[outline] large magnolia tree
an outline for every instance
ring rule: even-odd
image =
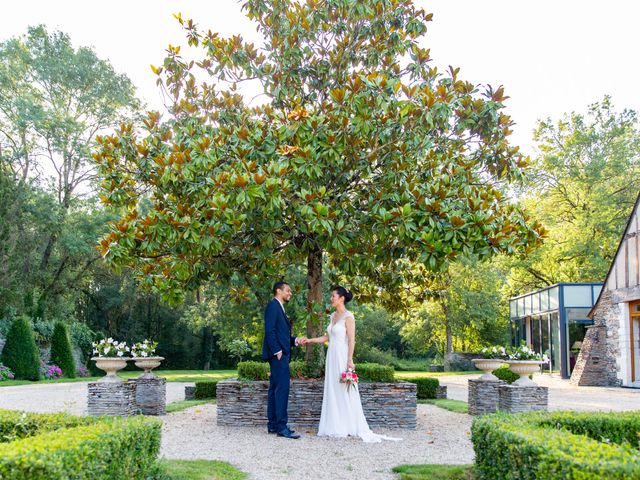
[[[229,38],[200,30],[193,21],[176,17],[185,29],[189,46],[202,57],[197,61],[185,61],[178,47],[170,46],[162,67],[151,67],[170,100],[169,119],[151,111],[140,130],[125,124],[115,134],[101,138],[99,150],[94,155],[103,177],[103,202],[125,212],[99,246],[108,262],[133,266],[143,282],[173,300],[206,281],[239,272],[248,279],[279,274],[286,265],[306,263],[308,276],[307,335],[321,334],[325,322],[321,315],[323,262],[326,258],[336,273],[358,284],[360,299],[401,299],[396,290],[403,285],[418,285],[423,274],[444,268],[460,254],[476,254],[484,259],[498,252],[513,253],[531,248],[541,237],[542,228],[513,206],[506,195],[509,183],[518,180],[527,161],[507,140],[512,122],[503,112],[504,90],[475,85],[459,78],[457,68],[441,72],[431,64],[429,50],[419,45],[432,15],[415,8],[409,0],[249,0],[242,6],[265,40],[258,48],[237,36]],[[257,100],[241,94],[244,84],[260,86]],[[307,360],[314,364],[318,351],[307,351]]]

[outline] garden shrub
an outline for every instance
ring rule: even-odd
[[[519,375],[510,370],[507,365],[503,365],[497,369],[492,372],[495,376],[504,381],[510,384],[519,379]]]
[[[364,363],[356,365],[356,371],[360,380],[364,381],[381,382],[395,382],[395,371],[393,366],[374,364],[376,363]]]
[[[405,381],[416,384],[417,388],[417,399],[436,399],[439,385],[439,381],[437,378],[425,377],[420,377],[416,378],[402,379]]]
[[[216,391],[217,381],[201,381],[195,382],[194,399],[209,399],[216,398]]]
[[[21,480],[40,478],[50,480],[59,480],[73,478],[88,478],[102,480],[117,478],[144,479],[152,469],[160,448],[160,422],[140,417],[127,419],[115,418],[75,417],[64,414],[35,414],[0,410],[0,477]]]
[[[269,364],[265,362],[246,361],[244,362],[239,362],[237,366],[238,374],[238,378],[244,380],[269,380]]]
[[[472,427],[472,438],[476,459],[476,470],[480,479],[513,478],[523,480],[560,480],[569,479],[592,480],[605,478],[618,480],[640,478],[640,453],[638,449],[638,433],[640,429],[640,412],[595,413],[559,412],[533,412],[528,414],[510,415],[500,413],[475,418]]]
[[[76,378],[76,368],[75,361],[73,356],[71,344],[66,324],[59,321],[55,323],[51,341],[50,365],[51,364],[59,366],[62,371],[63,375],[69,378]]]
[[[35,342],[32,328],[28,318],[23,315],[14,319],[7,333],[6,342],[2,354],[1,360],[4,365],[11,369],[17,379],[31,380],[35,381],[40,379],[40,363],[39,352]]]
[[[368,346],[366,349],[362,348],[357,351],[355,355],[355,359],[356,363],[375,363],[383,365],[393,365],[397,362],[397,358],[390,352],[382,350],[374,346]]]
[[[15,378],[14,374],[13,373],[10,368],[0,363],[0,381],[11,380]]]

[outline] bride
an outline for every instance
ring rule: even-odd
[[[383,440],[400,440],[376,434],[371,431],[364,415],[357,383],[348,389],[346,385],[340,382],[341,374],[349,369],[354,370],[353,356],[355,343],[355,322],[353,314],[346,309],[345,304],[351,300],[353,295],[340,285],[331,288],[331,305],[335,310],[330,317],[330,322],[327,328],[327,334],[321,337],[308,339],[303,343],[322,343],[329,342],[326,357],[323,401],[318,435],[333,437],[359,436],[364,442],[379,442]]]

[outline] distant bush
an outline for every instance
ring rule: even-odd
[[[356,363],[376,363],[382,365],[394,365],[397,359],[393,354],[387,351],[384,351],[374,346],[370,346],[365,349],[358,350],[355,355],[355,359]]]
[[[217,381],[200,381],[195,382],[194,399],[207,399],[216,398],[216,393]]]
[[[15,378],[15,377],[11,369],[0,363],[0,382],[2,381],[11,380]]]
[[[373,363],[364,363],[356,365],[356,371],[361,381],[384,382],[395,382],[395,371],[393,366],[381,365]]]
[[[7,334],[6,341],[2,354],[1,360],[4,365],[11,369],[14,374],[16,379],[20,379],[36,381],[40,379],[40,363],[39,352],[35,342],[32,328],[29,319],[23,315],[14,319]]]
[[[505,364],[492,372],[495,376],[509,384],[511,384],[520,378],[520,376],[508,368],[508,365]],[[531,374],[528,378],[532,378]]]
[[[427,377],[418,377],[414,378],[402,379],[405,381],[416,384],[417,388],[417,399],[436,399],[439,385],[439,381],[437,378]]]
[[[265,362],[245,361],[247,362],[239,362],[237,367],[238,373],[238,378],[242,380],[269,380],[269,364]]]
[[[76,378],[76,369],[75,360],[73,356],[71,344],[66,324],[59,321],[55,323],[51,341],[51,345],[50,364],[59,366],[65,376],[69,378]]]
[[[56,365],[45,364],[42,360],[40,370],[41,378],[48,379],[54,379],[62,377],[63,373],[60,367]]]

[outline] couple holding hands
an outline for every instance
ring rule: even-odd
[[[353,356],[355,344],[355,322],[353,314],[346,309],[346,305],[354,296],[343,287],[339,286],[332,287],[330,303],[334,310],[332,314],[324,336],[314,338],[291,337],[291,325],[285,311],[285,304],[290,300],[292,293],[290,286],[285,282],[277,282],[273,289],[274,298],[267,305],[264,317],[265,331],[262,358],[270,364],[270,379],[267,411],[269,432],[285,438],[296,439],[301,436],[289,428],[287,411],[290,382],[289,365],[292,347],[305,345],[309,343],[328,343],[325,368],[324,390],[321,415],[318,431],[318,436],[338,437],[357,436],[366,442],[379,442],[383,440],[399,440],[372,433],[364,415],[357,384],[349,385],[341,382],[344,371],[355,370]]]

